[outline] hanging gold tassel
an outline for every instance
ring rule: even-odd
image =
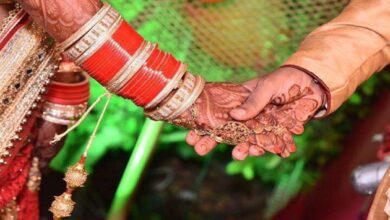
[[[81,161],[78,162],[78,163],[68,168],[67,173],[66,171],[64,180],[67,184],[68,187],[73,188],[83,187],[83,184],[86,182],[88,174],[86,172],[84,163]]]
[[[78,188],[83,187],[87,179],[88,174],[85,168],[85,162],[87,158],[88,152],[95,138],[97,131],[100,126],[101,122],[110,102],[111,98],[111,93],[106,93],[99,98],[89,109],[86,113],[87,114],[93,109],[103,96],[107,96],[107,100],[93,132],[89,140],[85,150],[80,160],[74,165],[68,168],[67,172],[65,174],[64,180],[67,184],[66,192],[59,196],[55,196],[55,198],[49,210],[53,213],[54,219],[60,219],[66,217],[70,217],[74,209],[76,203],[72,199],[72,195],[74,190]],[[54,142],[58,141],[68,133],[76,127],[73,126],[63,134],[59,135],[56,135]],[[81,121],[85,119],[86,115],[84,115],[76,125],[76,126],[81,123]]]
[[[66,192],[62,194],[63,195],[53,197],[55,198],[49,210],[50,211],[53,213],[54,217],[54,218],[58,219],[66,217],[70,217],[74,209],[76,203],[72,200],[72,194],[67,192]]]

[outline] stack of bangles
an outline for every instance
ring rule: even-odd
[[[205,83],[201,77],[195,77],[187,71],[187,66],[176,59],[171,54],[161,51],[156,45],[146,41],[111,7],[105,3],[102,8],[92,18],[70,37],[66,40],[58,45],[59,50],[62,52],[91,75],[111,92],[133,101],[139,106],[143,107],[152,119],[161,120],[168,120],[174,118],[182,113],[193,104],[202,91]],[[159,105],[164,102],[164,106]]]
[[[81,117],[87,109],[87,103],[89,99],[90,94],[88,77],[83,73],[83,80],[77,83],[63,83],[55,81],[52,81],[48,88],[48,92],[44,97],[45,101],[43,105],[43,112],[41,118],[45,120],[56,124],[65,125],[69,126],[75,124]]]

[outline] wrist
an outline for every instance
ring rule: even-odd
[[[330,110],[331,96],[330,91],[326,84],[318,77],[317,78],[316,74],[306,69],[299,66],[293,65],[284,65],[280,67],[280,70],[287,71],[290,73],[294,73],[300,75],[300,76],[309,80],[311,80],[315,83],[313,85],[319,96],[322,96],[322,104],[317,111],[314,116],[314,118],[322,118],[328,115]]]

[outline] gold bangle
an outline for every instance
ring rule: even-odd
[[[104,4],[100,10],[86,23],[79,29],[68,38],[57,46],[60,52],[64,51],[80,39],[98,23],[107,13],[111,8],[111,6],[105,3]]]
[[[194,89],[188,97],[185,97],[184,102],[182,102],[180,106],[168,117],[167,118],[168,121],[172,120],[176,118],[183,113],[193,105],[198,97],[199,97],[203,90],[205,85],[205,80],[200,76],[196,76],[196,80]]]
[[[159,94],[159,95],[148,104],[146,105],[145,109],[152,109],[162,102],[173,90],[178,88],[180,80],[184,77],[183,76],[187,71],[187,65],[181,63],[179,68],[174,77],[174,78],[171,79],[165,87]]]
[[[110,8],[99,21],[96,22],[95,26],[94,26],[83,36],[75,43],[72,46],[65,50],[65,54],[67,54],[70,59],[75,60],[77,59],[83,54],[92,46],[98,41],[100,37],[110,30],[110,29],[114,24],[117,20],[121,18],[119,14],[114,9]]]
[[[192,92],[194,91],[196,84],[196,77],[189,73],[186,73],[183,80],[178,89],[172,97],[165,103],[153,110],[147,110],[146,109],[145,114],[152,119],[155,120],[159,121],[164,120],[166,121],[169,116],[176,112],[176,111],[188,97],[190,97]]]
[[[110,38],[112,34],[116,31],[123,20],[120,16],[114,22],[112,25],[107,27],[109,29],[105,29],[97,30],[101,35],[97,38],[95,42],[90,45],[90,47],[85,50],[83,54],[76,59],[74,59],[74,62],[79,65],[83,63],[99,49],[100,49],[103,44]],[[95,29],[90,30],[94,32]]]
[[[43,108],[43,112],[41,116],[41,118],[45,120],[56,124],[65,125],[70,125],[75,123],[85,112],[87,108],[87,103],[76,105],[62,105],[49,102],[45,102]]]

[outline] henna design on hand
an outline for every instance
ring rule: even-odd
[[[284,156],[288,156],[291,152],[295,151],[295,147],[290,129],[294,131],[297,119],[289,112],[285,109],[292,109],[295,102],[289,104],[290,108],[273,105],[267,106],[262,113],[252,119],[242,122],[235,122],[229,114],[230,111],[240,105],[246,100],[251,92],[244,87],[239,85],[222,83],[210,83],[205,86],[204,91],[198,99],[192,108],[188,110],[172,122],[173,124],[198,131],[197,135],[211,135],[216,141],[223,142],[217,138],[223,137],[225,143],[230,141],[235,144],[239,144],[237,151],[245,152],[255,156],[259,156],[265,153],[266,151]],[[196,117],[193,116],[194,109],[196,109]],[[191,138],[190,139],[199,141],[200,138]],[[246,131],[245,127],[255,132]],[[231,140],[242,141],[235,143]],[[191,131],[190,136],[195,134]],[[190,144],[195,145],[195,142]]]
[[[97,0],[27,0],[17,0],[23,7],[32,17],[35,21],[39,24],[53,37],[60,42],[68,38],[71,34],[75,32],[84,24],[98,11],[101,6],[101,2]]]

